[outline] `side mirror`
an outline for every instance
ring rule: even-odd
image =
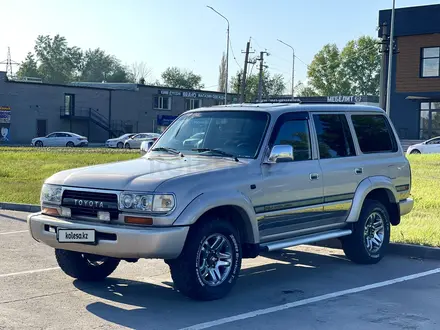
[[[276,145],[272,148],[267,162],[271,164],[283,162],[290,162],[294,160],[294,148],[290,145]]]

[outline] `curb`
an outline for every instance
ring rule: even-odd
[[[440,260],[440,248],[420,245],[410,244],[394,243],[390,243],[388,247],[388,253],[401,256],[413,258],[424,259],[429,259]],[[328,240],[311,244],[309,245],[338,249],[342,248],[339,239],[334,239],[332,240]]]
[[[26,204],[10,203],[0,202],[0,210],[20,211],[21,212],[29,212],[33,213],[34,212],[38,212],[42,209],[40,205]]]

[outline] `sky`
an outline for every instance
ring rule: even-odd
[[[307,64],[311,63],[315,54],[327,43],[335,43],[342,49],[348,41],[364,35],[377,36],[378,10],[391,8],[393,0],[274,0],[270,1],[254,0],[53,0],[0,0],[2,28],[0,32],[0,62],[7,57],[7,46],[11,48],[12,60],[20,63],[33,48],[38,35],[62,35],[67,39],[69,46],[77,46],[83,49],[100,48],[120,59],[122,63],[129,66],[135,62],[145,62],[152,71],[148,81],[159,79],[162,72],[171,65],[190,70],[201,75],[206,90],[217,90],[219,69],[222,53],[226,51],[226,21],[206,6],[211,6],[229,19],[231,44],[229,59],[229,76],[234,75],[244,64],[244,52],[247,40],[251,40],[252,56],[258,56],[260,51],[268,51],[265,62],[272,74],[282,74],[288,87],[291,83],[292,57],[291,49],[276,40],[280,39],[295,48],[295,85],[300,81],[305,82],[307,78]],[[396,8],[439,3],[439,1],[405,0],[396,0]],[[0,71],[6,70],[2,64]],[[14,72],[19,68],[14,66]]]

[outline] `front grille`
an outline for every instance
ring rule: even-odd
[[[116,194],[112,193],[105,193],[85,191],[67,190],[63,191],[62,206],[70,207],[72,216],[97,217],[97,211],[105,211],[110,213],[111,219],[117,219],[119,214],[118,207],[118,198]]]

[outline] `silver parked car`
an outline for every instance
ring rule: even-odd
[[[44,137],[39,137],[32,139],[31,144],[32,146],[41,147],[80,147],[88,145],[88,140],[86,137],[79,135],[75,133],[67,132],[54,132]]]
[[[140,133],[134,135],[126,140],[125,140],[124,144],[124,148],[129,149],[139,149],[143,141],[155,141],[160,135],[161,134],[153,133]]]
[[[411,170],[391,121],[382,109],[370,106],[335,104],[259,104],[233,105],[195,109],[180,115],[152,146],[144,156],[134,160],[63,171],[55,174],[46,180],[41,191],[41,212],[28,216],[29,231],[34,239],[54,248],[59,267],[69,276],[84,280],[101,280],[111,274],[122,260],[135,261],[141,258],[161,258],[169,265],[175,289],[194,299],[207,300],[218,299],[228,294],[238,279],[243,258],[253,258],[264,252],[335,238],[340,238],[345,255],[356,264],[376,264],[385,256],[392,226],[398,226],[402,216],[411,212],[413,205],[411,194]],[[196,146],[183,143],[193,136],[195,130],[204,132],[203,142]]]
[[[126,140],[134,136],[136,134],[132,133],[127,133],[129,134],[124,134],[116,138],[106,140],[105,146],[109,148],[118,148],[120,149],[124,148],[124,144]]]
[[[420,143],[409,146],[406,152],[408,154],[423,154],[440,153],[440,136],[433,138]]]

